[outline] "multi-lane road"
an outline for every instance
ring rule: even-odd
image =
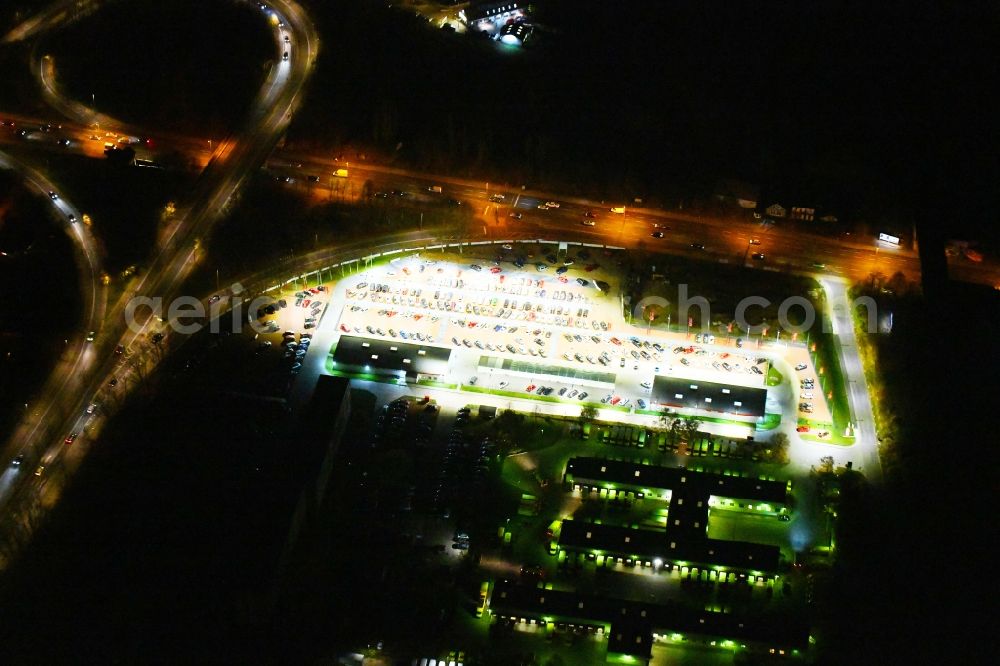
[[[575,235],[598,243],[623,244],[729,262],[744,262],[772,269],[827,273],[857,282],[877,271],[887,276],[899,272],[916,281],[920,276],[920,262],[916,251],[879,242],[872,238],[830,235],[793,229],[788,224],[764,225],[743,215],[726,216],[627,206],[623,215],[609,211],[621,202],[599,201],[528,189],[499,187],[480,181],[353,161],[348,164],[328,157],[278,149],[265,163],[270,172],[292,177],[292,187],[303,192],[323,193],[330,189],[359,193],[368,180],[380,191],[401,190],[427,197],[426,188],[435,185],[443,187],[439,198],[454,198],[476,208],[488,234],[539,231],[550,237],[553,232],[571,230]],[[37,132],[19,138],[14,131],[0,132],[0,142],[15,143],[19,141],[51,151],[70,151],[103,158],[103,132],[98,136],[91,125],[64,122],[57,135],[73,138],[70,147],[57,146],[54,133]],[[140,157],[155,160],[158,152],[178,150],[190,156],[195,163],[204,164],[225,149],[200,137],[154,135],[156,150],[133,145]],[[949,258],[949,270],[954,279],[995,286],[1000,284],[1000,267],[990,262],[974,263],[960,256]],[[46,121],[35,118],[12,117],[17,126],[36,128]],[[351,177],[331,179],[333,170],[347,167]],[[561,203],[558,209],[537,209],[538,204],[553,200]],[[582,224],[586,211],[596,214],[592,228]],[[663,239],[652,238],[656,223],[663,226]],[[490,202],[490,196],[499,193],[506,195],[503,203]],[[756,263],[751,256],[760,251],[766,258]],[[129,129],[121,125],[102,125],[129,133]],[[751,239],[761,240],[761,245],[749,245]],[[509,215],[512,211],[521,214],[520,220]],[[318,177],[318,182],[307,181],[309,176]],[[704,245],[704,250],[694,249],[692,245]]]
[[[476,233],[488,238],[567,237],[588,242],[680,254],[710,261],[747,264],[763,269],[818,274],[831,297],[845,298],[844,285],[876,272],[919,278],[919,259],[913,250],[881,245],[870,239],[831,236],[794,230],[783,224],[765,226],[751,219],[628,206],[620,214],[610,210],[623,202],[605,202],[518,187],[496,187],[483,182],[361,162],[346,164],[328,157],[274,149],[299,105],[319,48],[318,36],[304,11],[291,0],[277,0],[260,9],[273,28],[276,55],[244,127],[231,138],[213,142],[206,137],[167,135],[129,126],[65,95],[56,82],[56,64],[42,54],[34,54],[31,66],[46,100],[68,119],[49,132],[36,129],[50,120],[2,114],[14,124],[1,129],[0,141],[16,152],[26,145],[44,151],[73,152],[102,158],[108,131],[155,140],[149,145],[132,145],[139,157],[155,160],[160,151],[181,151],[205,167],[194,190],[177,213],[181,221],[152,259],[150,268],[136,285],[135,294],[168,298],[177,291],[199,259],[198,242],[225,213],[230,199],[260,167],[294,179],[289,185],[308,196],[330,196],[329,190],[360,192],[369,180],[379,192],[404,191],[429,203],[436,199],[456,199],[474,210],[475,227],[461,233]],[[48,408],[20,426],[3,450],[5,462],[21,454],[39,460],[53,441],[38,434],[76,430],[85,408],[120,370],[120,358],[88,358],[95,348],[84,343],[82,334],[67,365],[57,367],[44,391]],[[866,447],[861,462],[870,470],[878,464],[869,399],[845,307],[834,311],[835,327],[845,344],[843,353],[858,438]],[[107,310],[97,280],[98,264],[92,262],[89,276],[84,270],[82,287],[91,303],[86,330],[102,329],[103,349],[131,348],[157,325],[151,317],[139,331],[125,328],[120,304]],[[100,0],[66,0],[11,31],[2,41],[13,44],[60,26],[102,6]],[[1000,285],[1000,267],[989,263],[975,264],[956,258],[949,265],[955,278],[993,285]],[[81,224],[70,225],[80,237],[81,256],[96,261],[92,240]],[[19,169],[40,191],[59,190],[37,173]],[[330,178],[334,169],[348,168],[349,179]],[[81,213],[56,200],[64,215]],[[558,201],[560,207],[539,207],[545,201]],[[70,138],[69,146],[57,144],[57,138]]]
[[[319,46],[318,36],[303,10],[293,0],[277,0],[262,8],[263,17],[274,29],[276,54],[288,53],[287,59],[278,54],[252,106],[250,116],[239,133],[217,147],[183,208],[177,212],[180,222],[152,260],[150,268],[135,286],[135,295],[158,296],[168,300],[177,290],[199,259],[198,240],[208,236],[213,225],[224,216],[229,201],[273,149],[302,100],[302,94],[313,67]],[[34,462],[41,460],[52,441],[45,433],[74,431],[97,395],[117,377],[120,359],[110,354],[103,359],[93,359],[85,368],[86,352],[74,356],[75,367],[56,366],[45,392],[46,411],[30,415],[5,444],[3,460],[8,462],[19,456],[33,464],[23,466],[34,470]],[[150,316],[140,329],[126,326],[123,302],[105,316],[93,308],[89,321],[102,338],[101,349],[132,348],[156,320]],[[69,10],[74,3],[61,3],[7,35],[4,42],[15,42],[76,19],[80,15]],[[44,480],[29,473],[19,475],[20,482],[8,494],[16,500],[42,487]],[[83,105],[67,103],[60,108],[78,122],[89,123],[93,117]],[[45,194],[59,189],[36,174],[32,177]],[[6,510],[4,519],[13,519],[15,512]],[[48,93],[61,97],[54,87]],[[96,324],[104,319],[103,329]]]

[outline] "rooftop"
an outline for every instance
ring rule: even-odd
[[[706,410],[724,412],[741,416],[763,417],[765,413],[766,389],[722,384],[704,381],[656,375],[652,391],[651,402],[681,408]]]
[[[335,363],[385,370],[402,371],[409,375],[419,374],[441,375],[446,373],[451,354],[450,348],[392,340],[386,340],[346,335],[341,337],[334,352]]]

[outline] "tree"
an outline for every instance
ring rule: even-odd
[[[581,408],[581,410],[579,418],[582,423],[592,423],[597,418],[598,411],[593,405],[586,405]]]
[[[659,420],[660,426],[665,428],[669,427],[673,419],[674,415],[671,409],[667,408],[663,408],[659,415]]]
[[[681,423],[679,427],[682,439],[689,443],[695,438],[701,423],[700,419],[693,416],[677,419],[681,421]]]
[[[789,439],[786,433],[780,432],[774,435],[771,441],[770,448],[771,459],[775,462],[784,464],[788,462],[788,455]]]

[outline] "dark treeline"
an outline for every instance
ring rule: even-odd
[[[279,56],[270,31],[252,4],[174,0],[166,3],[116,2],[63,30],[43,37],[41,53],[53,54],[59,80],[74,97],[87,105],[93,103],[114,117],[160,132],[165,131],[191,132],[197,135],[222,137],[241,127],[269,64],[277,64]]]
[[[637,0],[609,3],[550,0],[536,4],[541,27],[529,48],[511,53],[475,37],[435,30],[416,16],[357,0],[315,4],[325,41],[308,103],[290,135],[298,143],[327,148],[370,146],[409,165],[596,192],[610,198],[642,196],[670,205],[711,190],[719,178],[738,177],[763,186],[764,199],[828,207],[843,216],[905,220],[924,194],[927,179],[979,193],[955,198],[955,233],[994,233],[977,221],[996,208],[996,158],[981,148],[990,106],[980,87],[989,77],[990,20],[984,10],[879,3],[876,8],[846,3],[648,2]]]
[[[73,244],[61,227],[65,222],[55,220],[46,199],[23,188],[16,174],[0,170],[0,253],[0,325],[0,432],[5,436],[25,412],[24,405],[28,402],[33,409],[41,405],[35,395],[51,368],[67,347],[63,340],[78,334],[81,306]]]
[[[1000,310],[995,296],[985,291],[952,288],[942,300],[930,300],[909,289],[899,277],[864,284],[859,291],[875,296],[883,309],[894,312],[893,334],[872,336],[870,341],[878,361],[878,382],[884,386],[881,439],[885,485],[879,488],[863,485],[843,488],[838,523],[838,559],[819,604],[822,664],[922,663],[986,663],[991,661],[992,585],[980,578],[991,557],[984,547],[995,530],[991,502],[995,495],[996,475],[988,462],[996,439],[991,415],[1000,387],[995,371],[998,357],[989,344],[996,339]]]

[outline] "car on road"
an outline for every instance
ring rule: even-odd
[[[75,214],[70,213],[67,217],[68,221],[71,223],[76,223],[77,219],[75,215]]]
[[[560,204],[557,202],[551,201],[547,201],[544,205],[548,208],[552,208],[556,209],[560,208]]]
[[[755,253],[751,255],[751,258],[756,261],[762,261],[765,259],[765,255],[762,253]]]
[[[109,385],[112,389],[113,388],[117,386],[118,382],[117,378],[113,378],[109,381]]]
[[[778,520],[784,522],[788,522],[792,519],[789,515],[785,514],[779,514],[778,516]]]
[[[798,371],[804,370],[807,368],[807,364],[802,363],[795,365],[795,370]]]
[[[749,241],[750,246],[751,245],[759,245],[761,244],[760,240],[755,238],[751,238]]]
[[[697,250],[703,251],[705,250],[705,246],[703,244],[699,243],[692,243],[691,245],[690,243],[690,248]]]
[[[55,192],[53,191],[49,191],[48,194],[51,200],[57,200],[59,199],[59,195]]]
[[[282,57],[283,61],[288,61],[289,57],[289,54],[286,50],[286,52],[284,52]]]
[[[584,226],[592,227],[596,226],[596,222],[593,220],[585,219],[580,223]]]
[[[522,214],[519,212],[511,212],[510,214],[509,212],[509,217],[519,220],[522,219]]]
[[[22,453],[13,458],[11,465],[13,467],[20,467],[23,462],[25,457]]]
[[[78,437],[79,433],[73,432],[65,438],[64,442],[66,445],[70,445],[74,443],[74,442]]]

